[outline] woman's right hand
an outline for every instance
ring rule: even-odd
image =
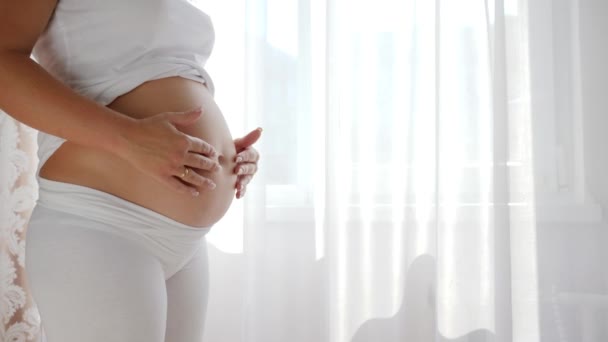
[[[210,190],[215,188],[215,183],[211,180],[200,175],[191,169],[199,169],[213,172],[221,169],[218,159],[218,152],[208,143],[198,138],[183,133],[175,126],[186,126],[195,122],[200,116],[202,112],[201,107],[187,112],[166,112],[141,119],[135,119],[129,129],[126,130],[126,147],[118,153],[136,168],[164,184],[182,193],[198,196],[199,189]],[[186,173],[186,168],[190,169]]]

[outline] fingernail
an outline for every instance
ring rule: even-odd
[[[216,185],[215,183],[209,182],[208,184],[208,188],[211,189],[215,189]]]
[[[238,156],[236,159],[236,163],[239,163],[243,161],[243,157],[242,156]]]
[[[194,197],[198,197],[199,196],[199,192],[195,190],[192,190],[191,192]]]
[[[240,167],[237,172],[238,175],[242,175],[244,173],[244,169],[241,167]]]
[[[220,171],[222,168],[223,167],[219,164],[215,164],[214,169],[214,171]]]
[[[264,130],[260,127],[258,127],[257,130],[261,132]]]

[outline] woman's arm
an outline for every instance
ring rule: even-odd
[[[127,160],[136,167],[179,191],[196,194],[196,188],[183,183],[173,176],[181,174],[186,166],[213,171],[217,164],[217,154],[212,146],[201,140],[184,134],[175,128],[175,124],[185,125],[194,122],[200,113],[161,113],[155,116],[139,120],[114,111],[78,94],[55,78],[30,58],[33,46],[46,27],[58,0],[22,0],[18,1],[0,0],[0,108],[15,119],[33,128],[65,139],[78,144],[107,151]],[[197,174],[191,184],[213,187],[209,180]]]

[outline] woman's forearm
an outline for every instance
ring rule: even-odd
[[[200,189],[213,189],[216,185],[208,178],[194,171],[187,180],[182,174],[186,168],[212,172],[218,171],[218,153],[214,146],[199,138],[185,134],[181,130],[197,122],[202,113],[200,108],[182,112],[163,112],[143,118],[134,118],[97,103],[79,94],[55,78],[34,61],[29,58],[29,54],[0,48],[0,108],[19,121],[38,130],[60,137],[82,146],[106,151],[128,162],[134,169],[183,194],[198,196]]]
[[[117,154],[126,146],[128,129],[136,120],[114,111],[78,94],[52,76],[28,56],[20,52],[0,51],[0,109],[17,120],[35,129],[60,137],[78,144],[100,149]]]

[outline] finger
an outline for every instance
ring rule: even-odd
[[[216,161],[196,153],[187,153],[184,161],[184,165],[193,168],[214,172],[221,170],[221,166],[218,161]]]
[[[255,148],[250,146],[245,149],[241,152],[237,154],[235,158],[235,162],[239,163],[244,162],[258,162],[260,157],[259,153]]]
[[[208,178],[204,177],[191,169],[187,169],[187,172],[183,172],[182,174],[175,176],[185,183],[198,186],[201,188],[210,190],[215,189],[216,185],[213,181]]]
[[[177,178],[172,176],[173,177],[168,177],[167,182],[170,187],[183,194],[188,194],[194,197],[196,197],[199,195],[199,191],[194,187],[186,185],[182,182],[180,182]]]
[[[238,138],[234,140],[236,151],[239,152],[246,148],[247,147],[253,145],[261,136],[262,132],[262,128],[258,126],[258,128],[252,131],[245,136],[241,138]]]
[[[240,190],[248,185],[251,180],[252,180],[253,176],[251,175],[246,175],[244,176],[239,176],[237,180],[236,187],[237,190]]]
[[[234,173],[238,175],[252,175],[256,173],[258,168],[256,163],[241,163],[236,166],[234,170]]]
[[[206,142],[201,139],[187,135],[190,145],[189,152],[199,153],[207,156],[212,159],[217,160],[219,155],[215,148],[210,144]]]
[[[188,125],[194,122],[199,118],[202,113],[202,107],[198,107],[185,112],[169,112],[165,113],[169,121],[170,122],[177,125]]]
[[[239,199],[243,197],[246,191],[246,187],[245,187],[241,190],[237,191],[236,198]]]

